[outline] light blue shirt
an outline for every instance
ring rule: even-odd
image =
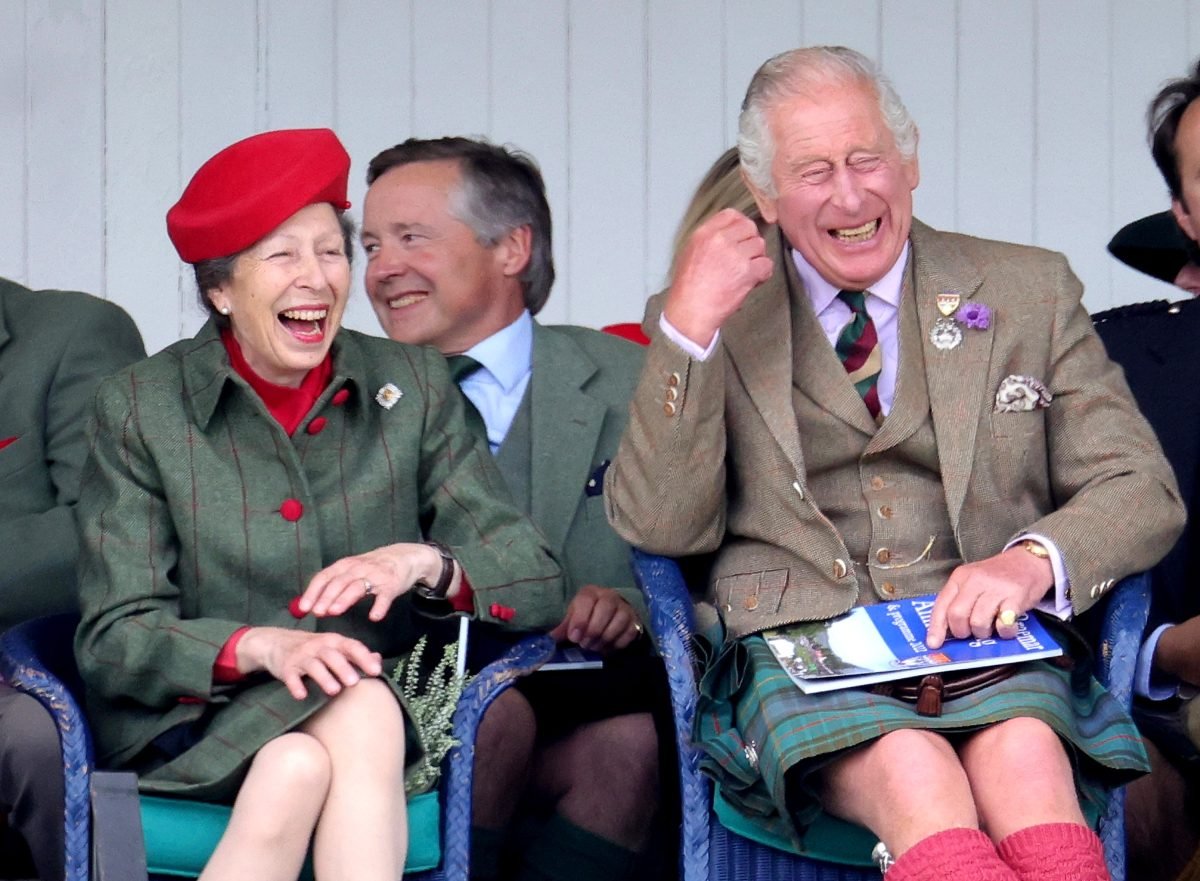
[[[478,343],[464,353],[479,362],[483,366],[460,383],[462,391],[478,410],[487,428],[489,448],[494,455],[505,439],[525,394],[532,372],[532,318],[526,309],[514,322]]]

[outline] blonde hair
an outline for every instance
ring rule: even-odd
[[[673,242],[670,278],[674,277],[679,258],[689,238],[702,223],[722,209],[733,208],[751,218],[761,227],[763,222],[754,198],[741,175],[737,148],[729,148],[713,163],[700,182],[682,218]]]

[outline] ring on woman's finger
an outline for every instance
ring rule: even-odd
[[[1016,624],[1018,613],[1012,609],[1002,609],[997,615],[996,620],[998,624],[1007,627],[1011,627]]]
[[[644,633],[644,629],[643,625],[639,622],[635,622],[633,626],[637,633],[637,637],[641,637]]]
[[[374,587],[368,579],[364,578],[362,579],[364,586],[364,595],[372,595],[374,592]]]

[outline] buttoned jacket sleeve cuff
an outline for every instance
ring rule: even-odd
[[[1155,701],[1167,700],[1179,695],[1178,683],[1173,681],[1173,677],[1154,670],[1153,660],[1159,640],[1164,632],[1174,625],[1170,623],[1159,625],[1146,639],[1139,650],[1134,679],[1134,694]]]
[[[679,348],[695,360],[703,362],[711,356],[718,343],[720,335],[719,329],[714,335],[712,340],[706,348],[702,348],[684,335],[667,320],[663,312],[659,317],[659,326],[666,337]]]
[[[1036,609],[1065,621],[1072,617],[1072,607],[1070,599],[1070,583],[1061,552],[1049,538],[1036,533],[1026,533],[1016,537],[1005,546],[1005,551],[1027,540],[1032,540],[1043,546],[1048,552],[1054,578],[1054,598],[1047,596],[1037,604]]]

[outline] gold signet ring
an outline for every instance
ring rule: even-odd
[[[1018,614],[1015,610],[1009,609],[1003,609],[998,614],[996,619],[998,623],[1006,627],[1012,627],[1017,621]]]

